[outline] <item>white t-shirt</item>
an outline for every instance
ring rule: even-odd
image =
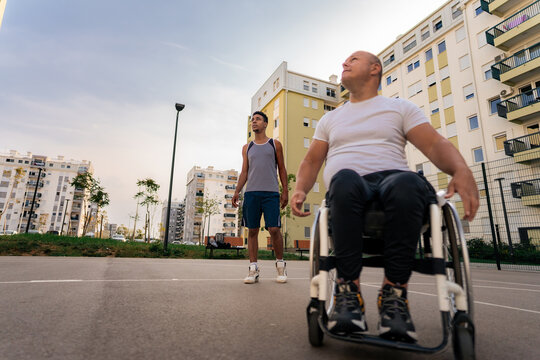
[[[405,156],[406,134],[413,128],[423,123],[429,122],[421,110],[414,104],[406,100],[378,96],[361,102],[353,103],[349,102],[322,117],[317,126],[313,138],[319,140],[327,142],[329,146],[324,173],[324,179],[327,189],[334,174],[343,169],[352,169],[362,176],[374,172],[388,170],[409,170]]]

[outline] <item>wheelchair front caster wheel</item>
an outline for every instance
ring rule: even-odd
[[[452,338],[454,351],[454,356],[456,360],[475,360],[474,339],[474,327],[468,316],[464,313],[460,314],[458,313],[455,317],[452,330],[453,334]]]
[[[324,334],[319,325],[318,319],[319,317],[319,310],[316,308],[308,307],[307,313],[308,329],[309,341],[312,346],[317,347],[322,347]]]

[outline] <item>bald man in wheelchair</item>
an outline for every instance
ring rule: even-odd
[[[459,192],[464,208],[464,220],[473,220],[479,205],[478,190],[472,173],[458,150],[435,130],[419,108],[407,100],[383,97],[377,94],[382,74],[382,64],[374,54],[358,50],[343,62],[342,85],[349,90],[350,101],[323,116],[319,122],[310,147],[298,170],[296,187],[291,199],[292,212],[297,216],[309,216],[310,212],[304,212],[302,206],[324,162],[326,162],[323,176],[328,191],[326,195],[327,205],[330,209],[330,228],[333,238],[338,278],[335,291],[336,303],[328,319],[328,331],[340,335],[359,334],[367,331],[363,300],[360,292],[359,279],[362,268],[362,233],[365,212],[373,201],[379,201],[385,214],[384,249],[384,277],[378,299],[379,318],[378,331],[380,337],[413,343],[417,341],[416,331],[410,315],[407,297],[407,285],[411,274],[416,248],[428,206],[428,196],[433,189],[421,175],[409,170],[405,154],[405,146],[408,140],[442,171],[452,176],[447,189],[447,199]]]

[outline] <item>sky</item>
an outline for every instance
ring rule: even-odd
[[[157,0],[152,2],[139,0],[101,0],[85,1],[63,0],[8,0],[0,32],[0,152],[14,150],[53,157],[61,155],[68,159],[91,160],[95,174],[110,196],[110,204],[106,209],[110,223],[129,225],[129,216],[135,215],[137,179],[153,178],[161,185],[160,198],[165,201],[168,193],[177,102],[185,104],[185,109],[180,113],[172,200],[184,199],[187,172],[194,166],[241,170],[241,149],[246,140],[247,119],[250,114],[251,97],[281,63],[287,60],[289,70],[327,80],[331,74],[341,75],[341,63],[355,50],[365,50],[377,54],[447,1],[443,0],[387,0],[383,2],[368,0]]]

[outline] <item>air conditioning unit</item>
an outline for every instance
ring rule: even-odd
[[[507,89],[503,89],[500,93],[501,98],[507,98],[511,96],[514,92],[514,89],[512,88],[505,88]]]
[[[494,59],[495,62],[498,62],[504,59],[505,59],[506,55],[505,57],[505,53],[503,53],[501,54],[496,56]]]

